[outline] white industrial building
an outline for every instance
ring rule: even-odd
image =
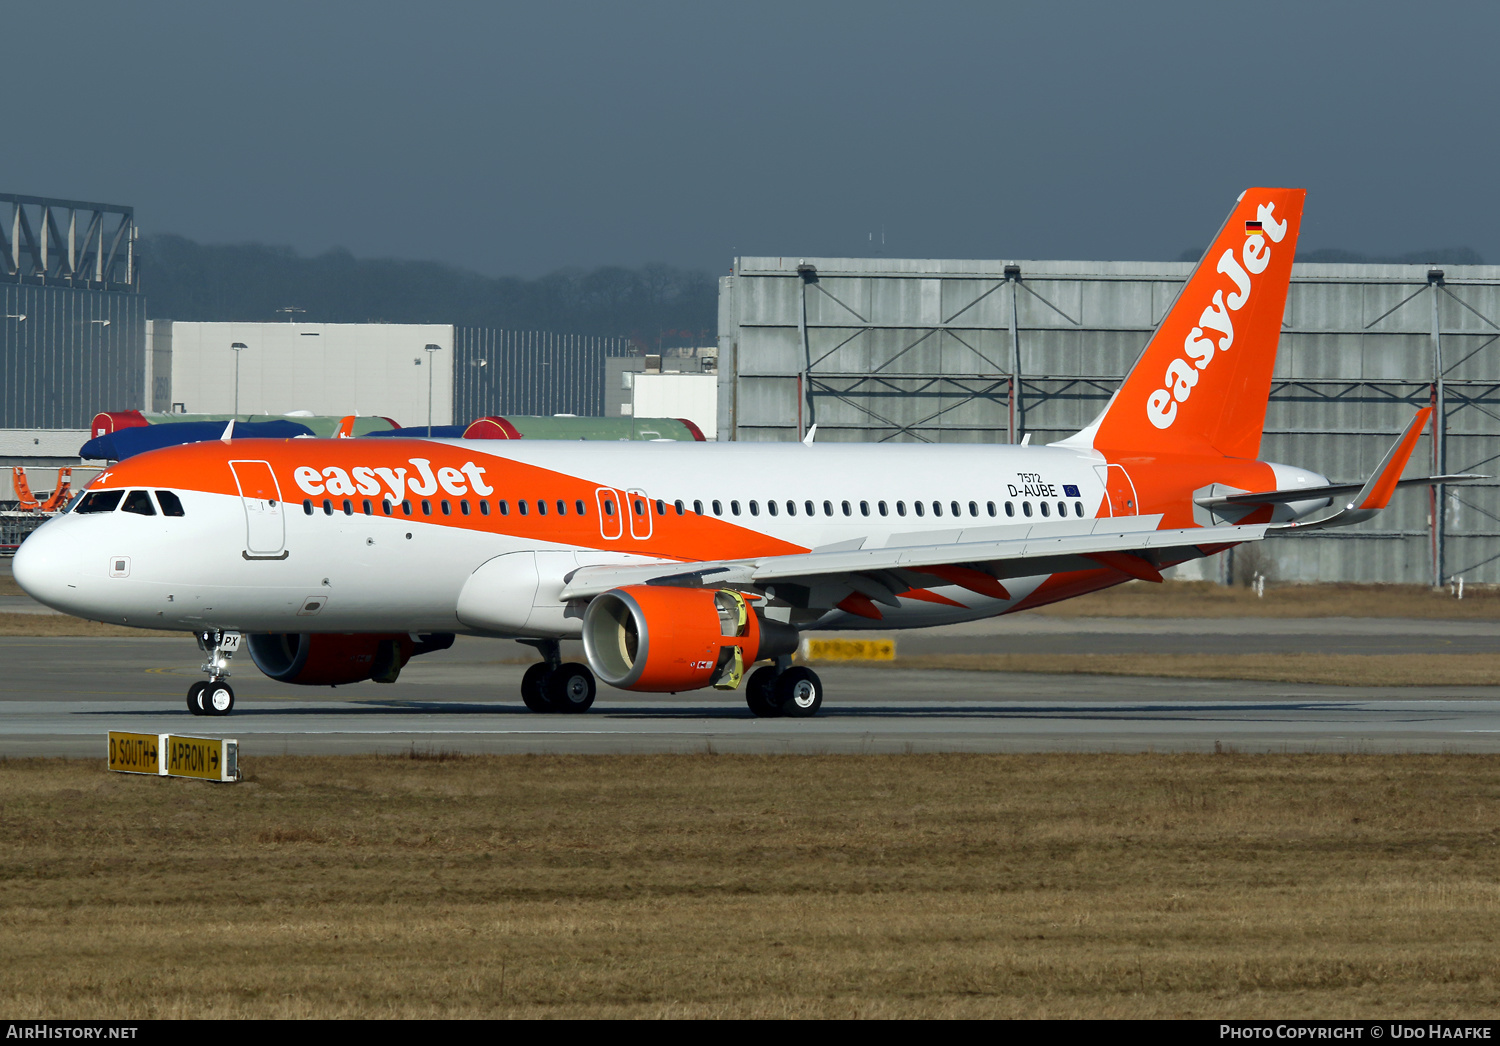
[[[191,322],[153,320],[148,323],[148,357],[151,362],[152,409],[199,413],[246,413],[276,415],[302,410],[318,415],[376,415],[391,418],[401,426],[427,425],[430,395],[432,425],[453,425],[454,326],[450,325]]]

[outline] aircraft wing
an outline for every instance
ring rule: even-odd
[[[722,561],[581,567],[568,576],[561,594],[564,600],[587,599],[619,586],[645,584],[764,587],[779,584],[798,584],[823,590],[826,596],[814,605],[838,605],[837,590],[898,607],[897,595],[913,587],[953,584],[987,595],[1005,599],[1002,578],[1111,566],[1133,576],[1160,581],[1158,563],[1201,555],[1200,547],[1259,540],[1268,528],[1264,524],[1157,530],[1161,515],[1040,524],[960,529],[902,536],[902,543],[866,549],[861,539],[800,554]]]

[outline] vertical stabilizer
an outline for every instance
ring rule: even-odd
[[[1219,455],[1254,459],[1258,454],[1305,196],[1301,189],[1251,188],[1244,193],[1104,413],[1074,440],[1088,440],[1099,450]]]

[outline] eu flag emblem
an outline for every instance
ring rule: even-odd
[[[1079,497],[1079,489],[1076,485],[1068,484],[1063,484],[1064,495],[1068,497]]]

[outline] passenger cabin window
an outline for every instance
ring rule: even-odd
[[[861,501],[859,505],[862,516],[868,517],[870,514],[870,509],[868,501]],[[882,514],[884,514],[883,509],[882,510]]]
[[[303,507],[305,515],[311,515],[314,513],[313,502],[309,499],[305,499],[303,502]]]
[[[566,514],[566,503],[564,500],[558,499],[555,504],[556,510],[558,515],[561,516]]]
[[[778,504],[773,500],[767,502],[767,507],[768,513],[772,516],[776,516],[778,513]],[[793,506],[791,511],[795,512],[795,508],[794,503],[787,503]],[[751,502],[753,515],[755,502]]]
[[[684,514],[685,510],[685,506],[683,501],[681,499],[674,501],[674,508],[676,515],[680,516]]]
[[[497,504],[500,515],[505,516],[509,516],[509,505],[508,501],[504,499],[500,499]],[[612,509],[612,505],[606,501],[607,508]]]
[[[637,498],[633,500],[633,508],[634,512],[637,517],[645,517],[645,502],[641,499]]]
[[[586,507],[584,501],[580,499],[581,500],[575,500],[575,512],[579,517],[586,516]]]
[[[950,503],[951,510],[951,514],[956,517],[961,515],[961,508],[958,502],[955,501]]]
[[[658,516],[666,516],[666,508],[664,500],[660,499],[656,499],[656,512]]]
[[[155,492],[163,515],[171,517],[183,517],[185,513],[180,499],[174,491],[159,490]],[[306,503],[309,509],[311,503]]]
[[[896,503],[896,511],[898,516],[904,517],[906,514],[906,507],[904,501],[898,501]]]
[[[432,514],[432,508],[430,500],[424,498],[421,502],[422,515],[429,516]]]
[[[349,516],[353,514],[353,507],[350,499],[343,499],[342,504],[342,510],[345,515]]]
[[[1007,501],[1005,504],[1005,513],[1007,517],[1014,517],[1015,513],[1014,504],[1013,502]]]
[[[811,516],[816,515],[816,509],[812,501],[805,501],[804,506],[806,515]]]
[[[393,503],[388,498],[382,500],[382,511],[384,515],[389,516],[393,514],[394,507]]]
[[[847,517],[852,516],[852,510],[850,502],[844,500],[841,505],[843,515]],[[865,510],[865,514],[868,515],[868,510],[866,506]]]
[[[796,516],[797,512],[797,505],[795,501],[789,500],[786,503],[786,511],[789,516]],[[769,502],[768,507],[773,515],[776,514],[776,509],[775,502]]]
[[[156,510],[148,492],[144,490],[132,490],[125,497],[122,511],[146,516],[156,516]]]
[[[548,509],[547,502],[544,500],[538,499],[536,503],[537,507],[537,512],[539,516],[543,516],[547,515]]]
[[[1029,501],[1022,503],[1022,510],[1025,517],[1032,517],[1032,507]]]
[[[883,501],[878,501],[878,510],[880,515],[884,517],[888,515],[888,510],[887,503]]]
[[[714,515],[719,516],[723,514],[721,502],[717,500],[713,500],[711,506]]]
[[[748,503],[749,511],[752,516],[759,516],[759,503],[755,500],[750,500]]]
[[[528,502],[523,499],[518,499],[517,508],[519,515],[524,516],[529,515],[529,509]]]
[[[693,504],[694,514],[701,516],[704,514],[703,502],[700,500],[694,500]]]
[[[409,499],[403,499],[401,503],[402,511],[404,515],[409,516],[412,514],[412,506]]]
[[[1067,517],[1067,506],[1065,502],[1060,502],[1056,504],[1059,517]]]
[[[731,500],[730,505],[732,514],[736,516],[740,514],[740,506],[738,500]]]
[[[1075,514],[1081,518],[1085,516],[1084,506],[1081,501],[1074,503]]]
[[[612,499],[605,498],[603,504],[606,517],[613,517],[615,509]],[[504,503],[502,501],[502,514],[505,514]]]
[[[483,516],[488,516],[490,513],[489,503],[482,499],[478,501],[479,512]]]
[[[332,516],[334,509],[330,499],[324,499],[322,505],[325,516]]]
[[[470,503],[465,499],[460,501],[459,504],[460,511],[462,515],[467,516],[471,514]]]
[[[373,515],[373,509],[372,502],[368,499],[364,499],[362,502],[362,513],[367,516]]]
[[[990,517],[994,517],[997,515],[996,502],[990,501],[985,504],[987,504],[987,512]]]
[[[913,507],[917,516],[920,517],[924,516],[925,512],[925,508],[922,502],[918,501],[913,503]]]
[[[938,501],[934,501],[932,504],[934,516],[941,517],[943,514],[943,508],[942,503]]]
[[[452,514],[451,504],[448,500],[444,499],[440,501],[441,514],[447,516]]]
[[[1050,511],[1048,503],[1044,502],[1039,502],[1039,507],[1042,517],[1050,517]]]

